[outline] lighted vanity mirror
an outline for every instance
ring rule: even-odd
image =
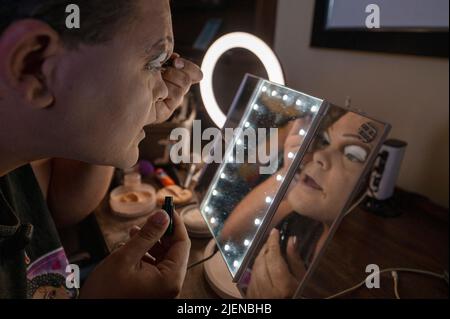
[[[225,128],[234,129],[234,134],[226,134],[228,129],[224,129],[224,133],[229,136],[222,163],[213,169],[210,179],[206,175],[202,179],[202,184],[207,186],[202,196],[201,211],[225,261],[227,267],[236,282],[247,268],[267,228],[283,197],[321,122],[322,117],[328,108],[328,104],[322,100],[274,83],[248,75],[244,80],[235,98]]]
[[[371,170],[380,148],[391,126],[368,117],[336,106],[330,105],[321,121],[320,125],[300,164],[296,166],[294,178],[289,181],[289,187],[282,197],[275,213],[264,221],[264,233],[256,244],[244,271],[238,280],[238,286],[243,296],[250,298],[279,298],[308,297],[302,295],[303,286],[312,273],[327,244],[344,216],[365,194]],[[263,194],[279,190],[277,172],[245,195],[224,222],[219,242],[226,242],[223,233],[233,242],[241,242],[247,235],[256,232],[249,226],[251,221],[260,218],[259,209],[265,209]],[[230,255],[224,254],[225,259]]]

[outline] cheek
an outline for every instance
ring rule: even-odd
[[[337,215],[344,205],[350,195],[354,189],[361,172],[361,169],[354,167],[346,167],[342,166],[338,168],[340,169],[334,168],[330,173],[328,179],[327,206],[331,210],[337,211],[335,215]]]
[[[317,210],[321,205],[321,198],[316,196],[312,196],[309,194],[304,192],[300,186],[295,186],[287,195],[287,200],[292,209],[299,214],[313,218],[317,217]]]
[[[129,78],[128,81],[122,81],[117,86],[117,92],[119,92],[112,101],[116,106],[115,122],[121,122],[117,124],[124,126],[123,129],[127,128],[134,131],[136,130],[140,131],[146,124],[150,115],[150,112],[153,105],[153,99],[152,92],[149,88],[149,84],[145,76],[141,74],[133,78]]]

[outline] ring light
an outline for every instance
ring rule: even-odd
[[[201,67],[204,75],[204,77],[200,84],[200,89],[203,102],[206,109],[210,117],[219,128],[223,128],[226,121],[226,116],[221,109],[217,102],[213,89],[213,75],[215,67],[218,61],[223,54],[228,51],[235,48],[242,48],[250,51],[257,56],[264,66],[267,72],[270,81],[278,84],[285,85],[284,75],[280,63],[278,59],[270,47],[260,39],[253,35],[241,32],[237,32],[228,34],[220,38],[210,47],[205,56]]]

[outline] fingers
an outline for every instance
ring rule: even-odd
[[[124,255],[124,259],[130,266],[138,264],[149,250],[158,242],[165,232],[168,226],[169,218],[167,213],[162,210],[156,210],[149,218],[146,223],[120,250],[120,254]]]
[[[191,85],[198,83],[202,80],[203,74],[201,70],[198,66],[191,62],[182,58],[176,58],[173,63],[173,66],[166,69],[163,74],[163,79],[167,82],[169,82],[177,86],[183,90],[185,95],[187,93]]]
[[[171,238],[173,242],[174,241],[184,241],[189,240],[189,236],[188,234],[184,223],[177,211],[174,211],[173,218],[174,228],[174,232]]]
[[[184,88],[177,85],[171,82],[167,81],[166,84],[168,91],[168,98],[164,101],[167,101],[167,103],[170,109],[174,109],[178,107],[182,102],[186,93],[189,91],[189,88]]]
[[[247,297],[253,299],[258,299],[270,296],[269,292],[273,289],[273,285],[267,268],[267,264],[265,258],[266,253],[267,249],[267,243],[261,250],[255,260],[252,270],[249,286],[247,293]]]
[[[189,90],[192,84],[195,84],[189,74],[182,70],[179,70],[173,67],[169,67],[163,74],[163,79],[166,83],[167,84],[171,84],[175,86],[180,89],[180,94],[185,95]],[[169,98],[173,98],[173,93],[169,91]]]
[[[268,249],[265,258],[269,275],[274,285],[277,289],[279,293],[279,297],[284,298],[288,298],[292,296],[295,283],[292,282],[296,280],[290,272],[289,268],[282,255],[279,243],[279,232],[277,229],[273,229],[268,239],[267,244]]]
[[[269,237],[267,241],[267,247],[266,258],[269,262],[268,265],[268,269],[273,281],[276,281],[284,277],[283,274],[289,270],[282,256],[279,242],[280,234],[278,230],[275,227],[271,232]]]
[[[203,75],[199,67],[193,63],[185,59],[181,58],[178,54],[174,53],[172,56],[173,61],[171,66],[169,67],[163,72],[162,77],[168,89],[168,96],[164,101],[156,103],[155,111],[155,115],[150,118],[156,117],[154,122],[159,123],[166,121],[183,102],[184,97],[189,91],[191,86],[201,81],[203,77]]]
[[[174,228],[174,233],[169,239],[170,246],[162,261],[158,263],[157,268],[165,275],[169,276],[175,280],[184,280],[186,273],[190,250],[191,243],[188,236],[185,226],[181,218],[177,212],[174,212],[173,216]]]
[[[287,138],[285,144],[288,152],[289,151],[297,151],[300,147],[303,141],[303,137],[297,134],[298,135],[291,135]]]
[[[130,229],[129,233],[129,237],[131,238],[135,236],[141,229],[139,226],[134,226]]]
[[[143,256],[142,261],[152,264],[155,264],[156,262],[156,258],[148,253],[147,253]],[[130,238],[131,238],[137,235],[141,229],[139,226],[134,226],[130,229],[129,234]],[[123,243],[122,246],[126,244],[124,243]]]
[[[300,257],[298,252],[297,245],[297,240],[298,240],[296,236],[291,236],[288,241],[288,242],[286,250],[286,256],[288,264],[289,267],[291,272],[298,281],[302,280],[306,272],[306,269],[303,262]]]
[[[290,134],[291,135],[299,135],[300,129],[304,128],[304,124],[305,124],[303,119],[298,119],[296,120],[295,120],[291,129]]]
[[[198,66],[194,63],[188,60],[182,58],[178,56],[174,61],[174,65],[177,69],[181,70],[181,69],[189,76],[191,80],[191,84],[195,84],[200,82],[203,78],[203,74],[199,66]]]

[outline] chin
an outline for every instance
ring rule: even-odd
[[[137,146],[131,149],[127,152],[123,154],[123,156],[118,162],[116,166],[118,168],[123,169],[127,169],[132,167],[136,165],[139,159],[139,150]]]
[[[317,200],[311,199],[305,194],[303,194],[299,191],[291,191],[288,195],[288,201],[293,210],[298,214],[307,217],[311,218],[315,220],[321,221],[320,211],[316,210],[318,209]]]
[[[123,169],[127,169],[133,167],[138,162],[139,158],[139,149],[136,145],[127,149],[117,150],[113,153],[112,152],[105,158],[96,164],[101,165],[112,166],[116,168]]]

